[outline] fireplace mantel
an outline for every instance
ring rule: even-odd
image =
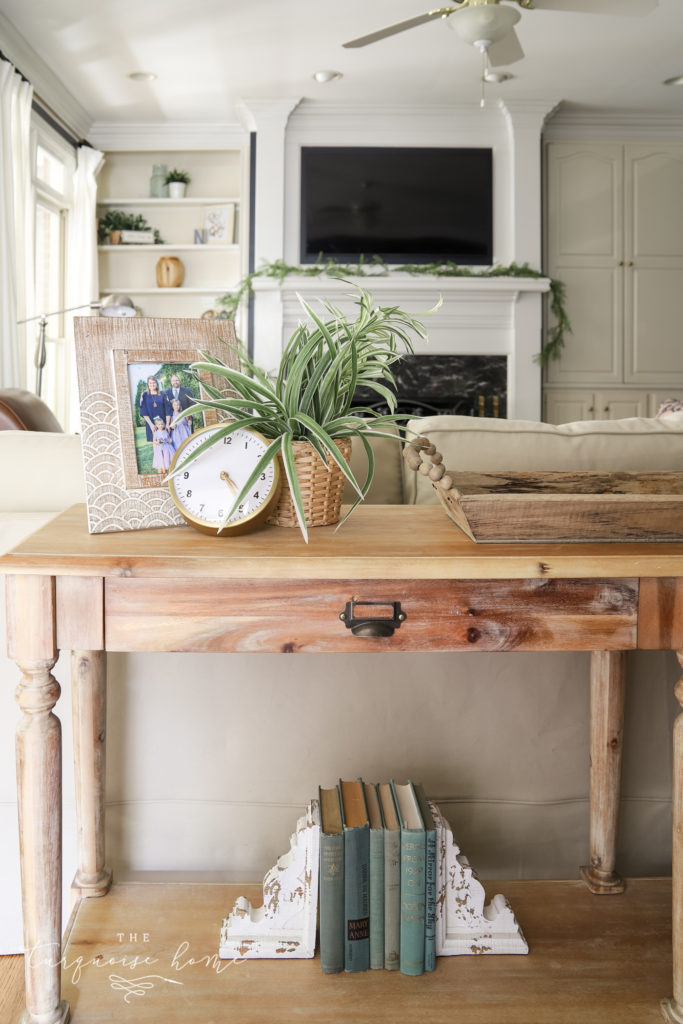
[[[446,277],[416,276],[398,272],[386,274],[370,274],[341,281],[324,275],[313,277],[292,274],[280,282],[266,278],[255,278],[255,361],[265,369],[278,366],[284,344],[305,314],[298,296],[320,312],[319,300],[328,300],[346,312],[352,313],[354,305],[354,286],[370,292],[377,304],[399,307],[423,320],[429,336],[427,343],[417,339],[415,352],[426,355],[506,355],[508,360],[508,414],[509,418],[540,419],[541,384],[539,363],[535,360],[541,348],[542,314],[542,294],[550,289],[548,278],[490,277]],[[442,299],[440,308],[428,313]]]

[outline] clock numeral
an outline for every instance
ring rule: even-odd
[[[246,440],[244,444],[244,448],[247,449],[249,444],[249,440]]]
[[[185,496],[189,499],[192,495],[192,489],[188,489]]]
[[[187,480],[188,479],[190,474],[188,473],[190,472],[186,471],[183,474],[183,479]]]
[[[266,472],[262,473],[260,479],[263,481],[267,480],[266,479]]]
[[[217,515],[219,518],[223,518],[225,513],[223,509],[219,509],[217,513]]]
[[[253,494],[254,499],[258,500],[260,497],[259,491],[254,491]]]
[[[231,444],[233,439],[231,435],[224,438],[223,441],[224,444]]]
[[[200,506],[200,512],[203,512],[205,508],[205,504],[202,503]]]

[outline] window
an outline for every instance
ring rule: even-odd
[[[72,184],[76,163],[74,149],[38,115],[34,113],[32,139],[34,202],[34,315],[48,314],[45,334],[46,348],[46,361],[42,372],[41,395],[63,425],[68,422],[71,368],[65,336],[64,316],[54,314],[66,307],[66,269],[68,217],[72,204]],[[34,344],[31,343],[32,333],[28,333],[26,360],[28,388],[34,389],[37,373],[34,361],[41,327],[35,322]]]

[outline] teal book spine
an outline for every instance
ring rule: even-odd
[[[384,947],[385,941],[384,909],[385,895],[384,864],[384,829],[376,785],[364,783],[370,830],[370,969],[383,969],[385,957]]]
[[[341,820],[341,810],[337,788],[330,790],[318,789],[321,812],[320,863],[319,878],[319,943],[321,968],[324,973],[337,973],[343,971],[345,966],[344,932],[345,920],[344,893],[344,838]]]
[[[425,971],[431,971],[435,969],[436,963],[435,939],[436,935],[436,848],[437,832],[430,807],[421,783],[415,783],[414,788],[424,825],[425,831]]]
[[[398,785],[391,781],[398,807],[401,828],[400,937],[400,972],[409,975],[418,975],[424,972],[425,942],[425,832],[414,791],[410,785]]]
[[[357,972],[368,970],[370,965],[370,831],[368,823],[362,784],[341,782],[341,787],[344,822],[344,866],[345,920],[345,972]],[[360,791],[350,790],[357,785]],[[359,808],[362,802],[362,820]]]
[[[400,850],[401,838],[400,827],[393,795],[390,784],[379,784],[379,793],[384,825],[384,966],[386,970],[399,970],[400,962]]]

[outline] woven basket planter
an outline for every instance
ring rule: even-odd
[[[325,466],[316,450],[308,441],[293,441],[295,462],[307,526],[322,526],[336,524],[339,520],[345,478],[336,463],[328,457],[329,471]],[[280,497],[267,522],[271,524],[287,527],[299,527],[296,511],[280,455],[280,471],[283,482]],[[345,460],[349,461],[352,445],[351,439],[344,438],[335,442]]]

